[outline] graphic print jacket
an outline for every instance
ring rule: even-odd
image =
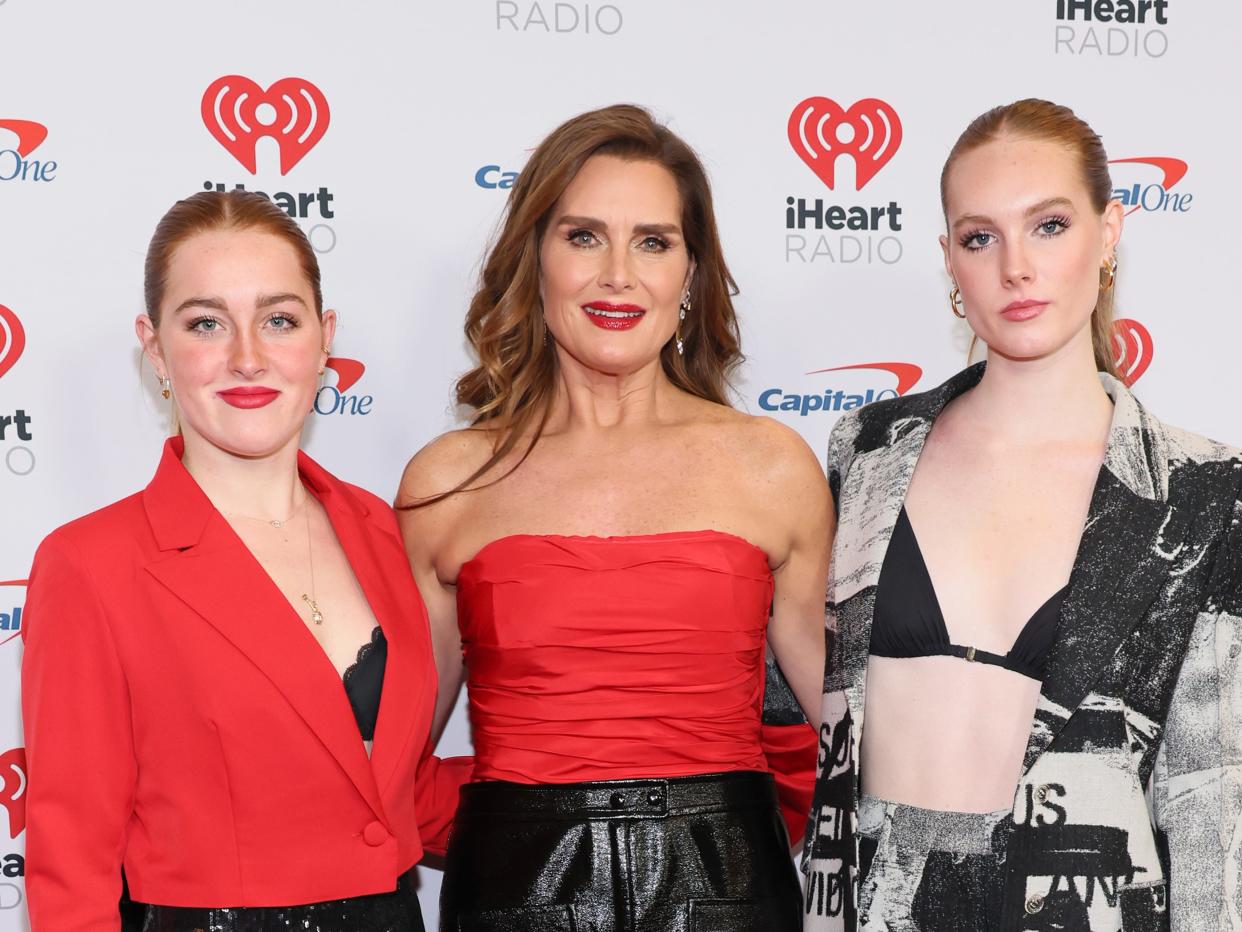
[[[1242,453],[1161,423],[1147,412],[1120,382],[1100,374],[1115,407],[1104,461],[1098,476],[1032,726],[1011,816],[1002,826],[1005,882],[1002,930],[1059,929],[1098,932],[1242,932]],[[828,657],[817,781],[804,851],[806,932],[866,930],[870,891],[858,889],[857,808],[860,790],[857,771],[875,590],[886,550],[920,452],[937,415],[949,401],[979,382],[985,364],[975,365],[930,392],[874,403],[844,416],[832,432],[827,469],[839,513],[827,598]],[[924,866],[908,864],[909,887],[917,890]]]

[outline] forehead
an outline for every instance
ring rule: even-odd
[[[675,177],[664,166],[654,161],[625,159],[610,155],[594,155],[587,160],[561,196],[558,206],[559,212],[594,216],[607,220],[627,218],[644,222],[678,222],[681,207],[680,196]]]
[[[195,234],[178,245],[171,256],[166,277],[166,299],[179,302],[191,295],[217,295],[284,292],[309,294],[310,289],[294,247],[279,236],[256,230],[215,230]]]
[[[1067,197],[1080,209],[1086,209],[1089,198],[1078,157],[1072,149],[1059,143],[1018,137],[1001,137],[957,157],[946,178],[945,207],[951,223],[954,216],[967,213],[997,216],[1024,209],[1031,204],[1053,197]]]

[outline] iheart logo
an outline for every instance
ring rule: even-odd
[[[1123,382],[1129,388],[1148,370],[1154,353],[1154,344],[1150,333],[1145,326],[1136,320],[1122,318],[1114,322],[1113,344],[1114,360]]]
[[[0,129],[11,131],[18,137],[18,144],[16,150],[19,156],[24,159],[40,145],[46,138],[48,134],[47,128],[40,123],[24,120],[10,119],[8,120],[0,120]]]
[[[10,839],[16,839],[26,827],[26,807],[25,794],[27,783],[27,769],[25,748],[12,748],[0,755],[0,805],[8,811]]]
[[[834,101],[824,97],[810,97],[798,104],[790,115],[788,123],[788,138],[795,151],[829,189],[835,188],[835,162],[842,155],[852,155],[855,161],[856,185],[859,191],[883,168],[896,152],[902,140],[902,125],[896,111],[885,102],[874,98],[863,99],[852,105],[847,111]]]
[[[330,113],[326,97],[316,86],[301,78],[287,77],[275,82],[266,91],[247,77],[230,75],[219,78],[208,87],[202,98],[201,111],[204,123],[215,139],[252,174],[257,174],[256,146],[259,139],[268,136],[276,139],[280,154],[280,174],[285,175],[319,142],[329,126]],[[264,104],[271,108],[261,116],[258,109]]]
[[[336,387],[338,392],[344,392],[358,382],[365,370],[365,365],[360,361],[348,358],[332,357],[327,360],[326,367],[335,371],[338,376]]]
[[[923,374],[923,370],[918,365],[898,362],[877,362],[875,363],[850,365],[811,371],[808,375],[821,373],[859,369],[873,369],[887,371],[897,376],[897,384],[896,391],[899,396],[904,395],[917,383]]]
[[[21,323],[14,312],[0,304],[0,377],[7,373],[21,356],[25,346],[25,334]]]

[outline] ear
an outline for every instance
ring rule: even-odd
[[[319,366],[320,370],[324,368],[329,357],[337,326],[338,318],[335,310],[328,309],[323,312],[321,320],[322,336],[321,355]]]
[[[1114,199],[1109,202],[1103,213],[1103,257],[1115,256],[1116,250],[1120,240],[1124,224],[1124,208],[1119,200]]]
[[[155,326],[147,314],[140,314],[135,321],[135,330],[144,354],[154,367],[157,377],[161,379],[168,378],[168,370],[164,360]]]
[[[943,234],[938,237],[943,254],[943,258],[946,271],[952,281],[956,284],[957,278],[952,267],[950,256],[949,241],[947,235]]]
[[[683,295],[688,294],[692,282],[697,268],[697,263],[695,259],[691,258],[682,291]]]

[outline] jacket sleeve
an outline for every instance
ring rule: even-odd
[[[99,591],[79,553],[56,534],[42,544],[35,557],[28,591],[23,629],[22,704],[28,771],[26,888],[32,932],[117,932],[121,927],[118,903],[122,889],[121,870],[136,778],[128,686]]]
[[[1167,847],[1169,932],[1200,932],[1205,929],[1242,932],[1242,820],[1242,502],[1235,502],[1229,532],[1217,555],[1205,599],[1198,614],[1177,684],[1152,777],[1152,805],[1156,826]]]
[[[473,756],[440,758],[431,754],[432,747],[429,741],[421,760],[416,781],[416,807],[420,837],[424,851],[440,857],[444,856],[449,833],[458,803],[461,786],[470,781],[475,760]]]

